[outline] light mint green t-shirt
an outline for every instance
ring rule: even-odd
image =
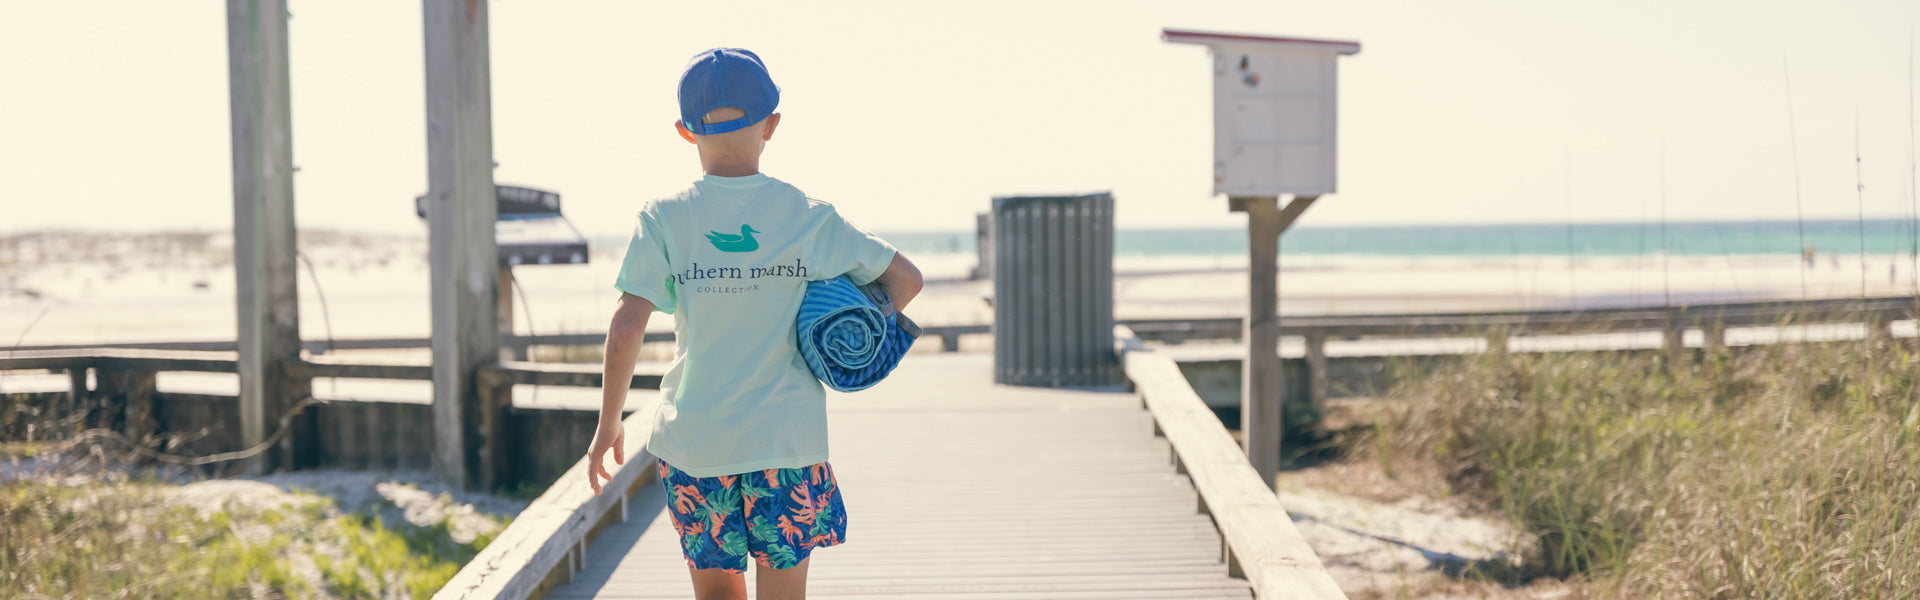
[[[798,468],[828,460],[824,388],[806,366],[796,347],[795,319],[808,282],[847,275],[859,285],[881,276],[896,253],[891,245],[841,218],[832,204],[810,198],[793,186],[763,174],[729,178],[708,175],[677,195],[644,205],[615,285],[619,290],[650,300],[658,310],[675,315],[676,351],[661,384],[661,399],[646,448],[658,458],[696,477],[729,475],[775,468]]]

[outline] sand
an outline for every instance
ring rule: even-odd
[[[1367,314],[1600,307],[1800,298],[1809,298],[1857,296],[1864,292],[1873,295],[1911,294],[1916,288],[1907,256],[1823,257],[1810,268],[1793,256],[1564,258],[1535,256],[1398,258],[1394,257],[1291,256],[1283,258],[1280,287],[1282,314]],[[0,240],[0,345],[72,344],[141,341],[232,340],[236,334],[231,244],[224,235],[152,234],[67,234],[58,236],[15,236]],[[420,238],[329,233],[303,235],[302,250],[313,266],[300,270],[301,328],[304,339],[428,336],[431,328],[425,245]],[[1115,316],[1122,319],[1236,316],[1245,313],[1245,257],[1142,257],[1116,257]],[[619,266],[619,250],[595,249],[586,265],[522,266],[513,271],[522,286],[515,294],[516,331],[535,334],[603,332],[618,294],[610,287]],[[972,255],[930,255],[916,258],[930,282],[908,313],[927,326],[990,323],[992,282],[962,280],[974,263]],[[671,331],[672,317],[656,313],[648,329]]]

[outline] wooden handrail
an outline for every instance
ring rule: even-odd
[[[235,341],[200,341],[127,342],[96,344],[25,345],[8,348],[0,347],[0,351],[29,352],[69,352],[79,350],[114,349],[214,352],[236,352]],[[308,353],[319,354],[339,350],[419,349],[432,347],[430,338],[349,338],[333,340],[303,340],[302,346]],[[528,336],[502,336],[501,345],[507,348],[522,348],[533,345],[548,346],[598,346],[604,342],[605,334],[555,334]],[[990,333],[992,326],[985,324],[923,326],[923,338],[940,337],[949,351],[957,350],[958,336]],[[646,343],[667,342],[675,340],[673,332],[647,332],[642,340]]]
[[[78,352],[49,350],[21,351],[10,357],[0,358],[0,371],[96,368],[123,371],[235,373],[237,361],[232,352],[214,352],[88,347]],[[482,367],[483,383],[498,385],[536,385],[586,387],[601,387],[601,365],[594,364],[503,362]],[[432,367],[425,365],[362,364],[300,361],[291,365],[298,375],[311,378],[326,377],[431,381]],[[659,389],[663,373],[635,372],[631,389]]]
[[[1221,422],[1195,393],[1171,358],[1144,349],[1129,327],[1115,326],[1115,351],[1154,420],[1158,431],[1168,440],[1176,459],[1199,492],[1203,510],[1210,514],[1225,543],[1230,573],[1247,578],[1258,599],[1344,600],[1346,596],[1326,570],[1320,559],[1299,533],[1271,487],[1263,481]]]
[[[1501,328],[1512,334],[1558,332],[1652,330],[1676,326],[1692,328],[1870,321],[1893,321],[1920,317],[1920,298],[1912,296],[1683,305],[1669,308],[1640,308],[1375,315],[1292,316],[1281,317],[1281,335],[1289,336],[1323,335],[1330,337],[1475,335]],[[1145,319],[1119,320],[1143,339],[1216,339],[1237,338],[1243,325],[1240,317]],[[233,352],[236,346],[231,341],[199,341],[17,346],[9,349],[15,357],[32,352],[69,352],[77,350],[126,349]],[[303,341],[306,351],[428,348],[428,338],[372,338]],[[604,334],[559,334],[503,337],[503,347],[519,347],[527,345],[590,346],[604,342]],[[941,337],[946,351],[957,351],[959,335],[991,333],[990,324],[924,326],[924,337]],[[647,332],[645,342],[671,341],[675,335],[670,332]]]
[[[482,385],[504,385],[511,384],[565,386],[598,388],[602,386],[602,365],[586,363],[535,363],[510,361],[481,367]],[[632,376],[631,389],[658,389],[663,378],[663,373],[647,373],[637,372]]]
[[[651,411],[637,411],[622,420],[627,461],[624,466],[613,465],[610,456],[606,463],[613,476],[597,497],[586,484],[588,464],[584,456],[513,520],[508,526],[432,597],[436,600],[522,600],[533,597],[561,581],[569,579],[585,559],[585,549],[592,536],[616,517],[623,521],[627,516],[627,500],[635,490],[657,479],[656,459],[642,450],[653,420]]]
[[[1920,299],[1910,296],[1861,299],[1857,298],[1776,302],[1736,303],[1647,308],[1467,313],[1372,315],[1284,316],[1279,322],[1282,336],[1324,336],[1328,337],[1477,335],[1499,330],[1510,334],[1599,332],[1850,322],[1886,322],[1915,318],[1920,312]],[[1244,321],[1239,317],[1187,319],[1146,319],[1121,321],[1143,339],[1227,339],[1240,337]]]

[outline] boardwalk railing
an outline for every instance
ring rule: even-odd
[[[0,360],[0,371],[63,370],[69,377],[69,391],[7,394],[44,423],[71,422],[70,427],[111,429],[137,442],[162,434],[179,434],[193,439],[167,452],[192,457],[240,449],[238,399],[229,395],[164,392],[156,387],[159,372],[237,373],[235,353],[92,348],[66,351],[20,351]],[[486,405],[500,407],[485,450],[503,458],[497,487],[551,481],[587,447],[597,422],[597,411],[511,406],[514,385],[601,387],[599,365],[504,362],[481,367],[477,389],[488,398]],[[430,469],[431,435],[433,420],[429,403],[338,399],[312,406],[288,425],[290,455],[284,466],[313,467]],[[349,364],[301,361],[289,366],[295,377],[308,380],[324,377],[432,381],[431,367],[420,365]],[[631,386],[636,389],[658,389],[661,373],[635,373]],[[63,431],[30,432],[42,439],[62,437]],[[25,437],[18,432],[0,432],[4,436]]]
[[[1890,323],[1920,317],[1920,297],[1889,297],[1692,305],[1672,307],[1437,314],[1357,315],[1283,317],[1280,321],[1281,335],[1304,338],[1308,399],[1316,406],[1323,404],[1328,394],[1328,339],[1464,337],[1485,337],[1488,351],[1505,352],[1511,336],[1661,331],[1663,352],[1669,361],[1679,364],[1686,356],[1685,334],[1690,330],[1701,330],[1705,348],[1712,350],[1725,348],[1728,328],[1861,323],[1873,337],[1891,337]],[[1177,343],[1190,340],[1241,339],[1244,325],[1240,317],[1201,319],[1164,319],[1120,321],[1143,340]]]
[[[1222,537],[1226,562],[1232,575],[1247,578],[1257,598],[1275,599],[1330,600],[1346,598],[1315,552],[1300,535],[1269,484],[1263,481],[1216,415],[1202,401],[1170,358],[1145,349],[1136,335],[1125,324],[1114,328],[1115,348],[1126,373],[1153,418],[1156,432],[1167,439],[1178,471],[1188,475],[1199,494],[1201,511],[1211,516]]]
[[[1672,307],[1503,312],[1376,315],[1282,316],[1280,328],[1282,336],[1319,337],[1417,337],[1483,335],[1509,335],[1699,329],[1706,332],[1709,344],[1724,343],[1725,327],[1796,325],[1823,323],[1867,323],[1882,330],[1891,321],[1915,318],[1917,298],[1910,296],[1692,305]],[[1150,319],[1122,321],[1144,340],[1175,342],[1196,339],[1239,339],[1244,321],[1238,317],[1199,319]]]
[[[606,525],[627,519],[628,496],[656,478],[653,457],[642,451],[650,423],[650,415],[639,411],[624,418],[627,465],[609,467],[615,476],[596,497],[586,483],[587,466],[581,457],[438,593],[435,598],[501,598],[521,600],[568,579],[580,569],[587,542]],[[157,392],[154,384],[159,372],[236,373],[236,357],[231,353],[94,348],[77,351],[24,351],[0,360],[0,371],[63,370],[70,375],[70,391],[21,395],[31,402],[67,404],[44,406],[61,417],[80,412],[84,427],[110,427],[138,441],[148,435],[197,428],[214,431],[211,447],[197,450],[226,450],[237,446],[237,398],[230,396]],[[432,430],[430,406],[416,403],[350,401],[321,404],[310,410],[318,413],[309,436],[313,465],[427,468],[430,446],[417,432]],[[522,477],[537,477],[538,456],[583,455],[597,419],[596,411],[509,410],[501,446],[512,449]],[[488,394],[510,394],[514,385],[601,387],[600,366],[506,362],[481,368],[479,389]],[[431,381],[431,369],[426,366],[299,362],[293,368],[301,376]],[[660,373],[635,373],[632,388],[658,389]],[[558,424],[550,413],[574,413]],[[89,389],[89,370],[98,384]]]
[[[651,415],[640,411],[623,419],[626,465],[613,465],[610,456],[606,463],[614,478],[603,485],[603,493],[596,497],[587,484],[588,460],[583,456],[462,569],[434,596],[434,600],[522,600],[535,597],[557,584],[568,582],[581,569],[588,543],[605,526],[628,519],[628,500],[636,490],[657,479],[656,459],[642,449],[650,431]]]
[[[94,344],[26,345],[0,349],[21,352],[67,352],[102,349],[121,349],[232,352],[237,349],[234,341],[164,341]],[[321,354],[338,350],[422,349],[431,347],[431,338],[352,338],[335,340],[303,340],[302,347],[310,354]],[[512,351],[514,356],[524,360],[532,346],[601,346],[605,340],[605,333],[561,334],[525,336],[501,336],[502,348]],[[940,337],[943,351],[958,352],[961,335],[991,334],[991,327],[985,324],[924,326],[922,338]],[[649,332],[644,335],[644,343],[665,342],[675,340],[673,332]]]

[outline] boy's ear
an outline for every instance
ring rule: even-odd
[[[676,120],[674,124],[675,128],[681,137],[687,141],[687,142],[697,144],[697,141],[694,135],[684,124],[683,120]]]
[[[773,113],[766,118],[766,124],[761,136],[763,141],[770,141],[776,128],[780,122],[781,117],[780,113]]]

